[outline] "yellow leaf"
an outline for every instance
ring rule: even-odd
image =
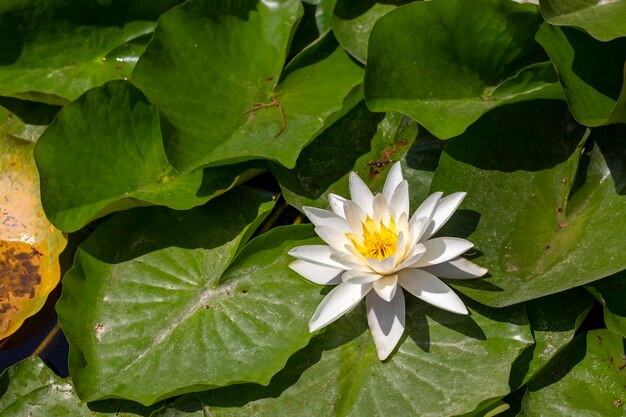
[[[41,309],[48,295],[58,283],[60,276],[58,257],[66,245],[66,240],[62,233],[49,223],[41,207],[39,189],[39,178],[33,156],[34,143],[15,139],[0,132],[0,339],[7,337],[18,329],[26,319]]]

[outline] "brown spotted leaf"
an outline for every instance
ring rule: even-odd
[[[40,203],[39,186],[39,179],[33,156],[33,143],[15,139],[1,132],[0,137],[0,339],[7,337],[18,329],[26,319],[41,309],[48,295],[57,284],[60,276],[58,256],[67,244],[64,236],[47,221]]]

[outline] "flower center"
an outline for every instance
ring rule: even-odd
[[[396,251],[396,247],[398,235],[398,231],[393,216],[388,225],[384,225],[382,220],[378,224],[368,216],[362,224],[363,235],[348,233],[346,235],[357,251],[366,257],[381,260],[393,255]]]

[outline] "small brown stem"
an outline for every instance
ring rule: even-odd
[[[275,139],[285,130],[286,126],[286,118],[285,116],[283,107],[276,97],[273,97],[272,100],[274,104],[278,107],[281,118],[281,128],[278,133],[274,135],[273,139]]]
[[[240,114],[243,115],[260,110],[265,108],[274,107],[278,108],[281,119],[281,127],[279,131],[274,135],[272,140],[274,140],[283,133],[287,125],[286,118],[283,107],[279,100],[275,96],[271,98],[271,103],[263,103],[259,102],[253,103],[253,106],[249,109]]]

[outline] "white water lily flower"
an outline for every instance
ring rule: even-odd
[[[459,206],[466,193],[455,193],[443,198],[441,191],[430,195],[409,218],[409,193],[407,181],[403,179],[400,163],[396,163],[389,172],[382,192],[374,196],[367,186],[354,172],[350,174],[349,184],[352,201],[333,194],[328,195],[332,211],[303,206],[304,212],[315,226],[315,231],[328,245],[311,245],[295,247],[288,253],[297,259],[288,266],[309,281],[323,285],[338,285],[322,301],[309,323],[309,332],[314,332],[336,320],[366,297],[367,320],[381,361],[386,359],[394,349],[404,331],[405,319],[405,303],[403,289],[426,302],[453,313],[468,314],[467,309],[460,299],[439,277],[455,279],[469,279],[483,276],[487,270],[459,256],[472,247],[472,243],[464,239],[449,237],[431,238],[445,223]]]

